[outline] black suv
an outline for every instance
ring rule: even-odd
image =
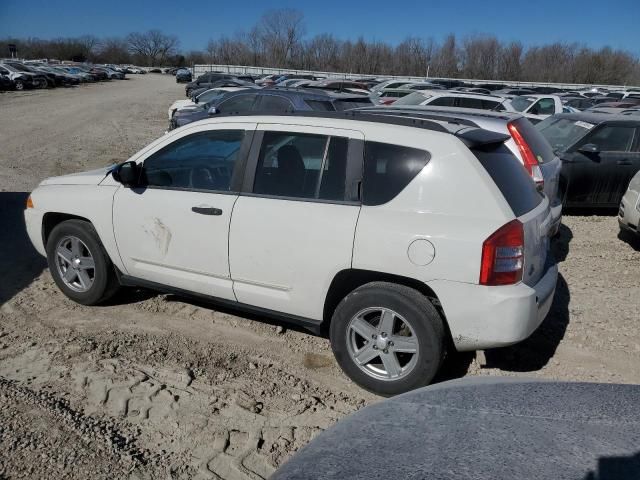
[[[241,113],[260,112],[276,114],[298,111],[342,111],[362,107],[372,106],[373,104],[370,98],[366,96],[311,88],[300,89],[281,87],[260,89],[249,89],[231,92],[202,105],[199,109],[182,112],[176,111],[169,124],[169,130],[222,113]]]
[[[194,81],[188,83],[185,87],[185,93],[187,97],[191,97],[193,90],[201,88],[214,88],[213,84],[221,80],[234,81],[249,82],[253,83],[253,78],[250,76],[239,76],[215,72],[208,72],[201,75]]]

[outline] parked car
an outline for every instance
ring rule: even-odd
[[[640,117],[603,114],[582,112],[574,114],[562,114],[551,117],[538,124],[537,128],[548,141],[562,162],[559,194],[565,206],[580,207],[618,207],[631,179],[640,169]]]
[[[31,72],[26,69],[20,69],[11,64],[0,63],[0,75],[3,75],[11,81],[15,90],[21,90],[33,88],[46,88],[48,83],[46,78],[44,75]]]
[[[507,102],[505,98],[495,96],[447,91],[431,91],[416,91],[396,101],[393,105],[397,106],[406,105],[424,105],[454,107],[478,109],[485,110],[502,111],[509,110]]]
[[[537,95],[517,96],[510,99],[509,102],[513,110],[521,113],[531,119],[542,120],[552,115],[556,114],[563,113],[563,105],[561,97],[554,95],[542,95]]]
[[[267,112],[277,114],[298,111],[340,111],[373,105],[369,97],[332,91],[316,89],[310,90],[305,89],[272,87],[260,89],[248,89],[227,94],[203,105],[200,109],[195,109],[185,112],[176,112],[169,123],[169,130],[215,115],[234,113]]]
[[[240,86],[247,81],[241,80],[231,75],[213,72],[208,72],[201,75],[194,81],[188,83],[185,87],[185,93],[187,97],[191,97],[192,91],[201,88],[214,88],[222,85],[218,83],[223,80],[226,82],[237,82],[232,86]],[[225,86],[231,86],[229,83]]]
[[[304,85],[305,88],[313,88],[330,90],[341,91],[346,91],[355,90],[368,95],[369,93],[365,84],[360,83],[347,80],[325,79],[326,80],[315,81]]]
[[[399,99],[407,96],[413,93],[415,91],[402,88],[385,88],[380,90],[374,91],[370,94],[372,101],[376,104],[385,105],[389,105],[394,103]]]
[[[414,83],[414,82],[407,80],[388,80],[381,82],[371,88],[372,93],[377,93],[383,90],[390,89],[397,89],[409,84]]]
[[[471,376],[462,379],[441,383],[381,402],[375,402],[342,419],[318,435],[307,445],[296,453],[271,476],[270,480],[368,480],[372,479],[495,480],[535,479],[540,480],[578,479],[587,480],[637,480],[640,476],[640,456],[638,452],[638,437],[640,386],[632,384],[565,382],[528,378]]]
[[[554,153],[546,139],[542,136],[528,119],[519,113],[501,112],[493,112],[471,109],[425,106],[404,106],[392,105],[388,107],[374,107],[361,109],[365,111],[391,115],[401,115],[406,118],[425,119],[435,121],[454,122],[471,127],[499,133],[511,137],[503,143],[522,164],[535,183],[539,191],[543,192],[550,202],[551,218],[550,234],[554,236],[559,230],[562,216],[562,203],[558,194],[558,190],[562,165],[560,160]]]
[[[640,236],[640,171],[638,171],[632,178],[626,191],[620,202],[618,214],[618,219],[621,230],[630,232]]]
[[[190,82],[192,81],[192,75],[190,70],[186,68],[180,68],[176,73],[175,78],[176,76],[176,81],[177,83]]]
[[[416,82],[414,83],[410,83],[402,86],[403,89],[416,90],[444,90],[445,88],[441,85],[430,82]]]
[[[535,95],[536,93],[534,90],[521,88],[506,88],[502,89],[492,90],[492,95],[502,96],[509,97],[529,95]]]
[[[592,107],[594,105],[591,99],[579,96],[560,96],[563,105],[578,109],[582,111]]]
[[[458,91],[468,93],[475,93],[479,94],[492,95],[492,91],[488,89],[484,88],[474,87],[458,87],[454,89],[451,90]]]
[[[336,359],[347,375],[364,388],[388,396],[428,384],[440,368],[448,343],[460,351],[509,345],[527,338],[548,314],[554,295],[558,269],[548,252],[550,217],[549,203],[503,143],[509,136],[466,126],[351,112],[315,112],[314,114],[218,116],[166,134],[118,166],[45,180],[30,195],[25,212],[26,230],[37,251],[47,257],[53,279],[64,294],[78,303],[91,306],[105,301],[123,284],[193,295],[263,315],[278,316],[316,332],[328,330]],[[452,195],[452,185],[466,195]]]
[[[184,111],[192,107],[194,108],[204,104],[209,103],[227,93],[247,89],[243,87],[219,87],[212,89],[208,89],[198,94],[193,96],[191,100],[176,100],[170,107],[168,113],[170,120],[176,111]]]

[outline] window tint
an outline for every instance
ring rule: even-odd
[[[337,111],[342,111],[356,108],[365,107],[371,107],[374,103],[367,97],[363,96],[362,98],[342,99],[334,101],[334,106]]]
[[[363,205],[381,205],[391,200],[403,190],[424,167],[429,159],[429,153],[423,150],[395,145],[373,142],[365,142],[365,154],[363,178]]]
[[[144,163],[144,172],[147,186],[221,191],[229,191],[234,168],[245,131],[233,130],[201,132],[179,139],[151,156]]]
[[[331,103],[332,102],[326,101],[314,100],[310,100],[306,99],[305,102],[312,110],[317,111],[334,111],[335,109]]]
[[[479,99],[471,98],[460,97],[459,99],[458,97],[458,104],[457,106],[464,108],[480,109],[484,109],[483,101]]]
[[[247,112],[251,110],[256,94],[246,94],[235,96],[223,102],[218,106],[218,110],[222,113],[243,112]]]
[[[496,185],[511,208],[516,217],[523,215],[537,207],[542,200],[542,196],[537,191],[533,181],[516,157],[503,144],[496,148],[488,150],[472,150],[484,168],[491,177]]]
[[[530,108],[528,112],[532,114],[541,115],[553,115],[555,112],[555,103],[553,99],[549,98],[543,98],[537,102]]]
[[[429,102],[429,105],[434,106],[454,106],[455,101],[455,97],[438,97],[433,100],[434,101]]]
[[[527,118],[520,118],[514,122],[515,126],[529,146],[540,164],[544,164],[553,160],[555,155],[549,143],[545,138]]]
[[[255,193],[275,196],[331,200],[344,200],[348,143],[348,139],[339,137],[330,137],[322,135],[278,132],[265,132],[257,167],[253,191]]]
[[[273,95],[260,95],[258,102],[258,110],[267,112],[280,113],[288,112],[293,111],[293,106],[289,100],[285,98]]]
[[[589,143],[597,145],[600,151],[629,151],[633,140],[635,129],[632,127],[626,127],[611,125],[609,126],[604,126],[596,131],[582,142],[583,145]]]
[[[421,92],[412,92],[395,102],[395,105],[420,105],[432,96]],[[382,97],[387,96],[383,92]]]

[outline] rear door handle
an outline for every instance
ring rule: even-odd
[[[618,163],[616,164],[621,165],[632,165],[632,162],[629,160],[620,160],[616,162]]]
[[[220,209],[211,207],[203,207],[195,206],[191,208],[192,212],[204,215],[220,216],[224,212]]]

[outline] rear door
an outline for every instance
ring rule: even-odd
[[[235,294],[239,302],[314,320],[322,320],[325,295],[333,278],[338,272],[351,266],[354,234],[360,209],[357,193],[357,173],[362,164],[362,147],[352,140],[363,140],[362,132],[298,125],[263,124],[257,129],[248,163],[243,190],[235,205],[230,229],[229,246],[230,269]]]

